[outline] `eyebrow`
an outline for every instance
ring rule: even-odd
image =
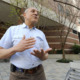
[[[38,12],[40,12],[38,10],[34,9],[33,9],[30,11],[34,10]]]

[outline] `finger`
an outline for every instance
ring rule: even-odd
[[[26,40],[25,43],[29,43],[36,42],[36,40]]]
[[[46,50],[45,53],[47,53],[53,49],[51,48],[50,48]]]
[[[35,53],[31,52],[32,55],[35,55]]]
[[[36,50],[32,50],[36,53],[38,53],[38,51]]]
[[[35,38],[33,37],[29,38],[25,40],[35,40]]]
[[[25,34],[22,39],[23,41],[25,38]]]
[[[34,47],[32,46],[27,46],[29,47],[25,47],[25,49],[29,49]]]
[[[27,40],[23,43],[27,44],[30,43],[35,43],[37,41],[35,40]]]
[[[41,51],[42,55],[44,52],[44,50],[42,48]]]
[[[29,43],[24,45],[29,46],[36,44],[34,43]]]
[[[46,50],[45,53],[47,53],[53,49],[51,48],[50,48]]]
[[[39,53],[41,52],[38,50],[33,50],[36,54]]]

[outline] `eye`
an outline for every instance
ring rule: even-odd
[[[30,11],[33,13],[36,11],[34,10]]]
[[[36,13],[38,17],[39,13],[39,12],[33,9],[34,10],[31,10],[32,13]]]

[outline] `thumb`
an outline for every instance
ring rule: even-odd
[[[22,39],[23,41],[25,38],[25,34]]]
[[[44,52],[47,53],[53,49],[51,48],[49,48]]]

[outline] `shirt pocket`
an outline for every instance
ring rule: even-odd
[[[37,42],[37,46],[38,44],[39,48],[43,48],[43,38],[39,36],[36,36]]]
[[[16,35],[15,37],[14,35],[12,41],[14,45],[18,44],[21,40],[23,37],[24,36]]]

